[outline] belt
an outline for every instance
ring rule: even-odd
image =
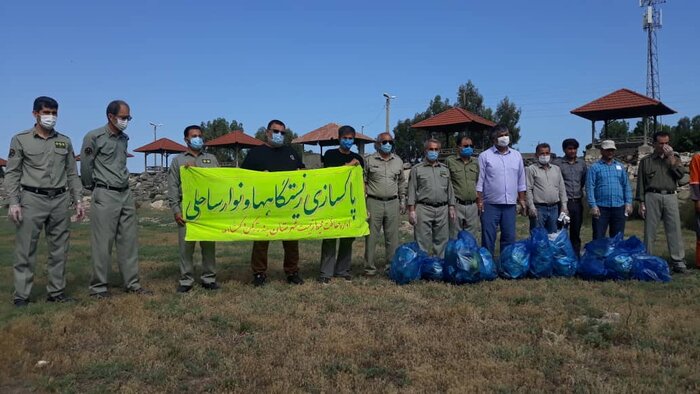
[[[471,205],[475,203],[477,201],[473,200],[464,200],[457,198],[455,198],[456,202],[462,205]]]
[[[115,187],[103,184],[96,184],[95,187],[114,191],[123,192],[129,189],[129,187],[128,186],[120,188],[121,187]]]
[[[394,200],[398,198],[398,196],[395,196],[384,198],[371,195],[367,195],[367,198],[369,198],[381,201],[390,201]]]
[[[548,207],[558,206],[559,204],[559,202],[555,202],[557,203],[534,203],[535,206]]]
[[[32,187],[21,185],[22,189],[33,193],[43,195],[52,198],[61,194],[65,193],[67,189],[65,187],[61,188],[42,188]]]
[[[445,202],[439,203],[423,202],[421,201],[417,204],[425,205],[437,208],[438,207],[442,207],[447,205],[449,203]]]
[[[677,192],[675,190],[673,191],[662,190],[650,188],[649,188],[644,192],[649,193],[653,193],[666,195],[667,194],[676,194]]]

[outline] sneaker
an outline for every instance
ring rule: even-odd
[[[674,266],[672,269],[673,273],[681,274],[685,274],[688,273],[688,269],[684,266]]]
[[[73,302],[77,301],[77,300],[64,294],[60,294],[55,296],[48,295],[46,299],[46,303],[47,302],[53,303],[51,302],[60,303],[64,303]]]
[[[96,299],[106,299],[111,297],[111,293],[107,292],[109,291],[103,291],[105,292],[94,293],[90,294],[90,297]]]
[[[331,283],[331,279],[326,277],[319,277],[317,280],[318,283],[324,285],[328,285]]]
[[[254,274],[254,278],[252,282],[253,286],[256,287],[260,287],[266,284],[266,275],[263,273],[257,273],[259,274]]]
[[[185,293],[189,292],[192,288],[192,286],[180,285],[179,285],[176,290],[177,293]]]
[[[145,289],[146,288],[141,287],[137,289],[129,289],[128,288],[127,293],[132,294],[134,294],[142,296],[150,296],[154,294],[153,291]]]
[[[219,284],[216,282],[212,282],[210,283],[202,283],[201,285],[204,289],[211,290],[217,290],[221,288]]]
[[[27,307],[29,304],[29,300],[27,299],[14,299],[13,304],[14,302],[14,306],[18,308]]]
[[[299,276],[298,272],[287,276],[287,282],[290,284],[300,285],[304,284],[304,283],[303,279]]]

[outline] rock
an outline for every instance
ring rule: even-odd
[[[161,210],[166,209],[168,208],[167,204],[164,200],[160,199],[162,200],[157,200],[151,203],[150,206],[151,208]]]

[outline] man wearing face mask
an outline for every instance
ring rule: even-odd
[[[538,162],[529,166],[526,170],[527,182],[527,195],[528,212],[530,216],[530,231],[536,227],[544,227],[550,234],[557,231],[557,221],[560,211],[568,215],[566,189],[560,168],[550,164],[551,158],[551,149],[549,144],[545,143],[539,143],[536,148],[536,155]]]
[[[90,132],[84,137],[81,152],[81,180],[86,189],[93,190],[90,216],[91,232],[91,254],[93,269],[90,285],[90,296],[99,299],[110,297],[108,289],[108,276],[111,264],[112,245],[116,243],[117,261],[127,293],[143,295],[153,294],[141,286],[139,277],[138,260],[138,225],[134,200],[129,185],[129,172],[126,165],[128,141],[129,137],[124,131],[131,119],[130,108],[127,103],[121,100],[116,100],[109,103],[106,110],[107,124]]]
[[[392,135],[388,131],[378,135],[375,146],[377,151],[369,156],[364,169],[365,185],[370,232],[366,239],[365,258],[365,276],[373,276],[377,273],[375,253],[377,244],[380,240],[380,234],[383,229],[386,258],[387,263],[385,267],[387,271],[395,251],[399,244],[399,230],[400,214],[406,214],[406,189],[407,185],[403,170],[403,161],[393,153],[394,143]]]
[[[352,245],[355,238],[349,237],[350,238],[330,239],[324,239],[322,242],[319,283],[324,284],[329,284],[332,277],[337,277],[342,278],[348,281],[352,279],[350,271],[351,265]],[[360,165],[364,168],[364,159],[358,154],[351,151],[356,133],[355,129],[351,126],[345,125],[338,129],[339,148],[326,151],[322,158],[324,168],[332,167]]]
[[[649,254],[653,254],[653,247],[656,239],[659,222],[663,222],[670,258],[670,264],[673,271],[677,273],[685,273],[687,269],[685,263],[685,248],[682,237],[680,216],[677,195],[678,183],[686,173],[679,157],[677,157],[669,143],[670,137],[669,133],[664,131],[654,132],[653,141],[654,152],[640,160],[638,171],[636,198],[639,203],[639,214],[644,220],[644,242]]]
[[[479,219],[478,210],[476,204],[476,183],[478,179],[479,168],[477,160],[473,158],[473,144],[471,138],[465,135],[459,135],[457,141],[458,154],[447,158],[446,164],[450,172],[451,181],[454,190],[455,198],[456,221],[450,221],[450,238],[456,238],[459,230],[466,230],[476,236],[479,229]]]
[[[281,120],[274,119],[269,122],[266,131],[267,144],[251,148],[240,168],[258,171],[290,171],[303,169],[304,165],[297,152],[284,141],[287,131],[285,124]],[[251,266],[253,273],[253,286],[258,287],[263,286],[267,280],[266,272],[268,264],[268,253],[269,241],[254,241],[251,259]],[[281,241],[284,249],[284,260],[283,267],[289,284],[300,285],[304,283],[298,272],[299,254],[299,244],[297,240]]]
[[[185,293],[191,290],[194,283],[194,275],[193,258],[196,241],[186,241],[186,222],[182,215],[182,194],[180,172],[181,167],[195,167],[210,168],[219,166],[216,156],[203,151],[204,145],[201,127],[192,125],[185,128],[184,135],[188,150],[174,158],[171,163],[168,174],[168,201],[178,227],[178,232],[180,259],[180,280],[176,292]],[[202,260],[201,286],[208,290],[216,290],[221,288],[216,281],[215,264],[215,242],[207,241],[200,241]]]
[[[482,246],[494,253],[497,230],[499,226],[501,231],[500,250],[502,251],[516,239],[516,216],[517,212],[516,203],[520,206],[523,215],[527,215],[526,194],[526,177],[522,157],[519,152],[509,147],[510,141],[508,128],[503,125],[496,125],[491,132],[491,136],[494,146],[486,150],[479,155],[479,176],[476,187],[477,195],[477,206],[481,216],[482,240]]]
[[[583,191],[586,183],[587,171],[587,167],[583,158],[577,158],[577,151],[579,144],[576,139],[570,138],[562,141],[562,148],[564,152],[564,157],[557,160],[553,163],[560,168],[566,188],[568,216],[570,217],[569,236],[573,247],[577,255],[580,255],[581,244],[580,233],[583,217]]]
[[[14,277],[14,306],[19,307],[28,306],[36,264],[36,246],[42,230],[45,229],[48,246],[48,269],[47,302],[66,302],[74,300],[65,294],[65,266],[69,243],[69,228],[70,218],[68,213],[72,198],[75,203],[77,216],[80,221],[84,215],[84,210],[81,200],[81,186],[77,174],[77,168],[73,148],[70,138],[54,130],[58,112],[58,103],[52,98],[43,96],[35,99],[32,114],[36,122],[33,128],[16,134],[11,141],[5,178],[5,186],[10,199],[9,218],[16,226]]]
[[[456,217],[455,206],[455,198],[448,167],[438,161],[441,142],[435,139],[428,139],[424,145],[424,160],[413,167],[409,173],[408,194],[408,201],[409,221],[414,227],[414,237],[420,248],[430,254],[444,259],[445,250],[449,237],[449,220],[454,221]]]

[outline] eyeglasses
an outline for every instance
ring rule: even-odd
[[[354,140],[354,137],[341,137],[342,140]]]
[[[275,134],[280,134],[285,135],[286,133],[286,131],[284,130],[280,130],[270,129],[268,130]]]
[[[132,117],[128,115],[126,116],[121,116],[115,115],[116,118],[125,121],[123,120],[127,121],[131,121],[132,119]]]
[[[381,141],[381,145],[388,144],[393,146],[394,145],[394,141],[392,140],[385,140]]]
[[[474,146],[471,144],[466,145],[460,146],[463,148],[469,148]]]

